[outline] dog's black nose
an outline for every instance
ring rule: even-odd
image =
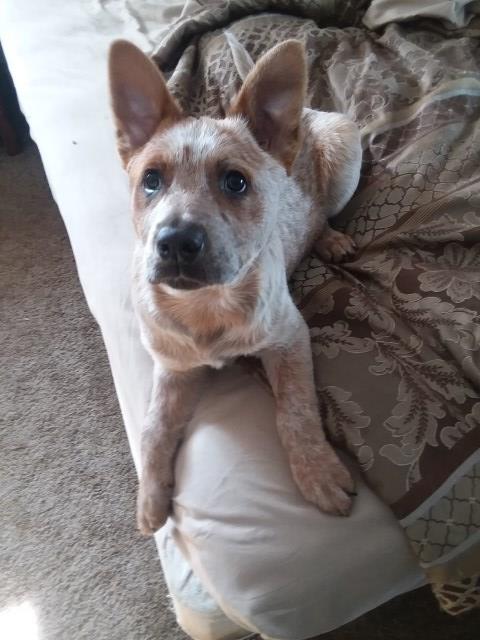
[[[196,224],[190,224],[183,227],[164,226],[158,232],[156,240],[158,254],[162,262],[167,263],[176,262],[190,264],[194,262],[201,254],[206,244],[206,232],[202,227]]]

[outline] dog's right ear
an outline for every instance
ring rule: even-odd
[[[117,137],[119,153],[126,166],[132,154],[144,145],[152,136],[160,124],[172,124],[182,118],[181,109],[169,92],[162,74],[152,61],[143,52],[130,42],[123,40],[117,40],[111,45],[109,57],[109,77],[112,107],[117,128]]]

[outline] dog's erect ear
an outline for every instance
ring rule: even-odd
[[[289,40],[276,46],[262,56],[247,76],[239,93],[233,101],[228,115],[241,115],[246,118],[252,131],[260,146],[269,152],[289,170],[296,156],[300,140],[300,122],[305,99],[307,80],[307,68],[303,46],[299,41]]]
[[[169,92],[162,74],[152,61],[136,46],[126,40],[117,40],[111,46],[109,58],[109,76],[112,106],[116,122],[119,152],[125,165],[133,153],[147,142],[161,123],[173,123],[182,118],[181,110]]]

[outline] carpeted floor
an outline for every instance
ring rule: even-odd
[[[0,339],[1,343],[0,386],[0,520],[0,612],[9,605],[30,602],[39,616],[40,640],[182,640],[187,637],[177,628],[165,588],[154,543],[137,535],[134,521],[136,480],[101,337],[84,301],[65,229],[49,191],[37,152],[32,145],[23,154],[8,159],[0,147]]]
[[[134,516],[136,480],[100,335],[83,299],[65,229],[48,189],[37,152],[32,145],[22,155],[8,159],[0,148],[0,336],[1,344],[0,383],[0,620],[4,608],[26,602],[32,605],[38,617],[41,640],[183,640],[187,637],[175,626],[153,541],[145,541],[136,534]],[[394,601],[342,629],[323,636],[321,640],[427,640],[473,640],[479,637],[480,612],[455,620],[441,613],[427,588]],[[21,640],[16,634],[0,640]]]

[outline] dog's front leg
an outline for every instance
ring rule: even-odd
[[[206,368],[202,367],[183,372],[168,371],[155,364],[153,382],[149,406],[142,434],[141,449],[141,460],[142,466],[137,506],[137,520],[140,531],[145,535],[151,535],[164,524],[168,516],[174,483],[174,458],[186,427],[192,416],[199,397],[203,381],[206,375]]]
[[[287,453],[294,480],[306,500],[315,504],[324,512],[346,515],[350,512],[354,483],[350,474],[326,439],[319,413],[314,380],[310,340],[308,328],[297,309],[291,311],[294,326],[293,337],[288,344],[275,346],[262,354],[262,361],[276,399],[276,419],[279,436]]]

